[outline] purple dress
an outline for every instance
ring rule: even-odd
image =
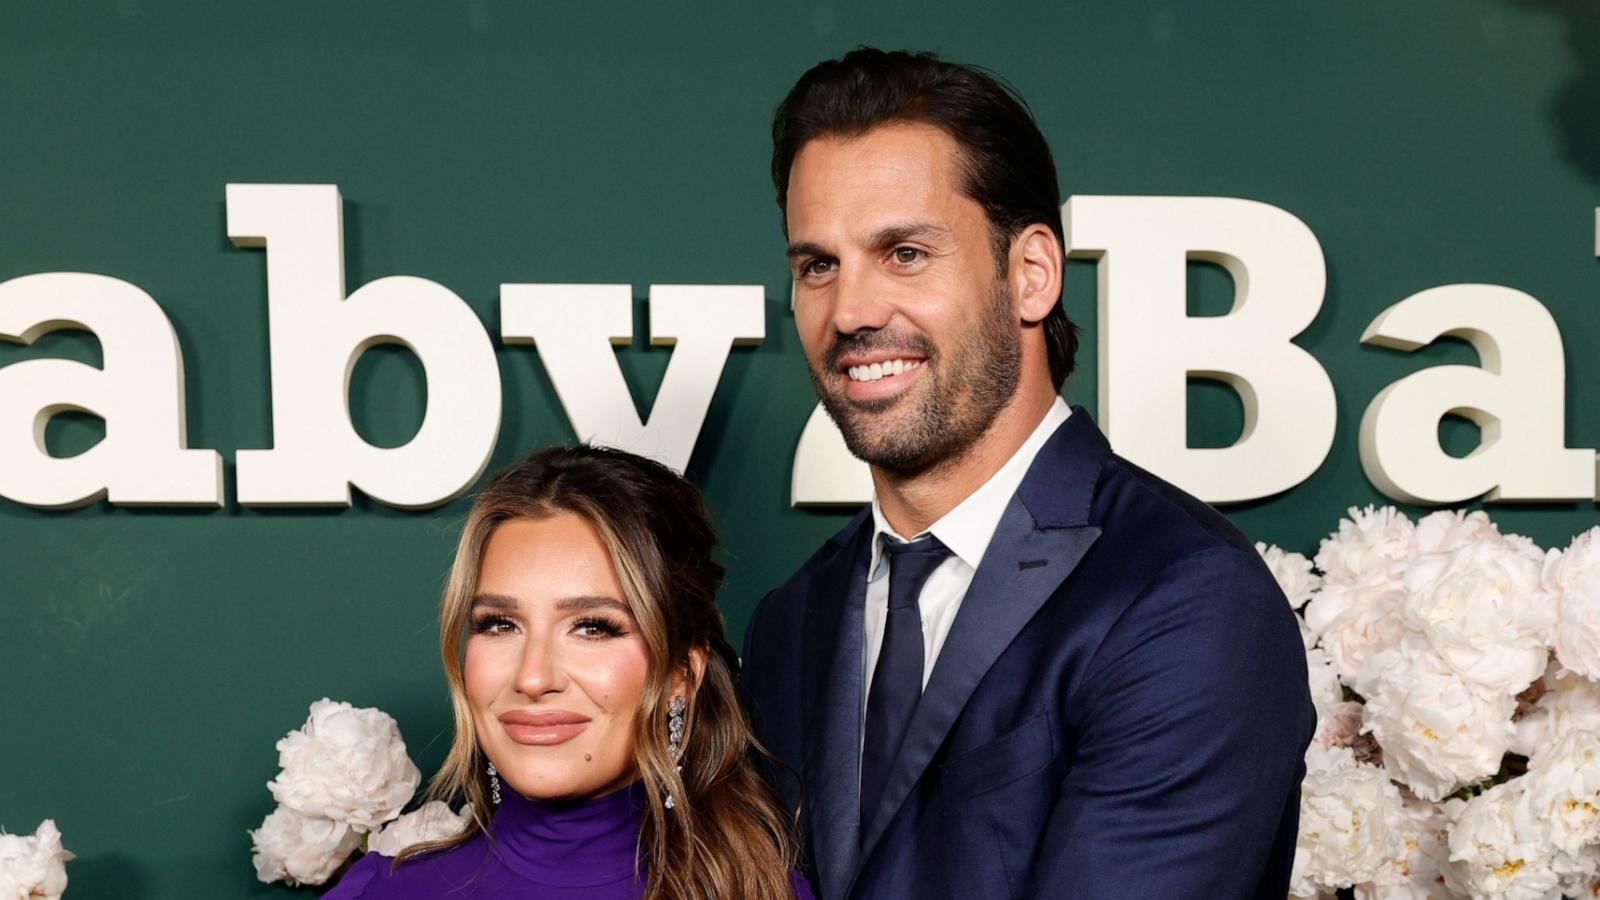
[[[456,848],[411,859],[392,869],[392,859],[371,851],[354,864],[323,900],[416,900],[493,898],[537,900],[637,900],[645,887],[643,864],[636,856],[644,802],[639,781],[624,790],[576,804],[553,804],[531,801],[506,788],[489,824],[493,846],[482,833]],[[814,900],[809,884],[796,872],[789,877],[798,900]]]

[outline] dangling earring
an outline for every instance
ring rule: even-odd
[[[669,754],[674,760],[678,759],[686,724],[685,715],[687,703],[681,695],[670,700],[668,711],[669,715]],[[663,806],[667,809],[676,808],[673,797],[669,789]],[[676,766],[676,770],[681,777],[682,767],[681,763]]]
[[[501,802],[500,782],[496,768],[492,762],[488,762],[487,771],[490,780],[491,796],[491,803],[498,806]]]

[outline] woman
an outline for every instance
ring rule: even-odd
[[[461,835],[405,849],[395,860],[368,852],[325,897],[335,900],[451,898],[812,898],[804,879],[790,871],[794,853],[788,822],[750,763],[758,748],[736,699],[734,680],[738,663],[714,600],[724,571],[710,556],[716,541],[696,488],[663,466],[624,452],[581,446],[541,450],[493,478],[471,507],[442,600],[440,644],[455,713],[455,741],[429,788],[429,797],[467,805],[472,821]]]

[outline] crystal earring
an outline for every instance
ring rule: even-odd
[[[669,754],[673,759],[677,760],[681,749],[683,736],[686,724],[686,701],[681,695],[670,700],[668,711],[669,715],[668,727],[669,731]],[[671,809],[675,808],[674,800],[669,789],[664,804],[665,809]],[[681,777],[682,764],[678,764],[675,769]]]
[[[490,782],[492,804],[497,805],[501,804],[501,795],[500,782],[497,770],[493,763],[489,762],[487,766],[487,771]]]

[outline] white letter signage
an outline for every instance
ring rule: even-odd
[[[680,472],[686,467],[732,345],[758,345],[765,335],[762,287],[746,285],[651,285],[648,294],[651,344],[675,347],[647,421],[639,415],[611,346],[629,344],[633,337],[632,287],[625,284],[504,284],[501,288],[502,337],[506,344],[534,344],[579,438],[652,457]]]
[[[119,505],[219,505],[223,502],[222,459],[214,450],[187,449],[182,353],[172,325],[154,299],[133,284],[103,275],[59,272],[20,276],[0,284],[0,339],[29,344],[45,333],[66,327],[94,332],[102,348],[103,369],[63,359],[27,359],[0,368],[0,495],[21,503],[46,508],[74,507],[104,497]],[[44,431],[51,416],[66,411],[83,411],[104,419],[106,436],[95,446],[71,458],[54,458],[46,452]]]
[[[1319,468],[1331,447],[1336,423],[1335,394],[1325,370],[1307,351],[1289,342],[1313,321],[1322,303],[1326,271],[1320,245],[1304,223],[1284,210],[1259,202],[1237,198],[1074,196],[1062,208],[1068,255],[1100,258],[1098,300],[1099,420],[1116,452],[1211,503],[1231,503],[1269,496],[1297,485]],[[1244,429],[1236,444],[1225,448],[1187,447],[1187,379],[1192,376],[1222,381],[1237,391],[1244,408]],[[1231,275],[1237,292],[1231,312],[1222,316],[1187,316],[1186,265],[1191,259],[1219,264]]]
[[[1368,478],[1389,497],[1419,504],[1456,504],[1487,494],[1486,500],[1558,501],[1593,498],[1595,491],[1595,451],[1565,449],[1565,362],[1560,332],[1547,309],[1535,298],[1506,286],[1460,283],[1427,289],[1390,307],[1369,325],[1361,342],[1410,352],[1448,335],[1471,342],[1483,366],[1440,365],[1416,372],[1388,386],[1375,397],[1362,417],[1359,455]],[[1438,422],[1448,413],[1474,420],[1483,433],[1480,446],[1463,459],[1446,454],[1437,441]]]
[[[248,505],[349,505],[352,484],[383,503],[404,508],[423,508],[443,503],[463,493],[485,469],[499,431],[502,387],[492,345],[481,323],[461,298],[436,282],[410,276],[381,277],[344,297],[342,204],[335,185],[230,185],[226,187],[228,236],[240,247],[266,247],[273,418],[273,448],[238,451],[238,502]],[[427,376],[427,407],[417,435],[400,448],[377,448],[356,433],[347,410],[349,377],[361,353],[380,342],[404,345],[419,357]]]

